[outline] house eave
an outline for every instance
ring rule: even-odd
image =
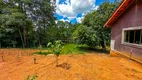
[[[117,20],[119,16],[121,16],[124,11],[136,0],[123,0],[119,6],[114,12],[112,15],[105,24],[104,26],[107,27],[111,27],[113,23]]]

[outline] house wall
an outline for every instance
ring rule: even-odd
[[[114,47],[112,49],[116,50],[117,51],[121,52],[126,55],[129,56],[131,55],[132,52],[132,58],[133,58],[141,62],[142,62],[142,44],[141,46],[137,46],[125,44],[122,44],[122,31],[124,28],[128,28],[142,26],[142,0],[136,0],[121,16],[113,23],[111,33],[112,47],[114,43]]]

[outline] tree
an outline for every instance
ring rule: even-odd
[[[103,2],[105,3],[101,4],[100,5],[98,9],[87,14],[84,19],[81,25],[77,27],[77,28],[74,32],[73,37],[74,35],[74,39],[77,39],[79,43],[83,44],[87,44],[92,47],[93,45],[93,47],[97,46],[101,46],[103,50],[106,50],[106,44],[109,44],[110,42],[110,29],[106,28],[104,28],[104,25],[107,20],[111,15],[118,5],[118,3]]]
[[[55,20],[54,15],[55,7],[53,3],[52,4],[50,0],[34,0],[32,5],[31,6],[32,9],[31,12],[32,10],[31,14],[32,12],[31,18],[33,21],[37,29],[37,33],[38,37],[37,37],[39,45],[43,45],[45,46],[49,40],[49,37],[48,32],[51,27],[52,29],[54,25],[55,27]]]
[[[32,28],[32,23],[27,17],[25,9],[23,6],[25,5],[23,1],[22,3],[22,0],[19,1],[19,2],[16,0],[4,1],[6,0],[1,0],[0,4],[2,5],[2,9],[1,7],[2,14],[0,15],[1,19],[0,23],[2,23],[1,26],[1,27],[4,26],[4,32],[2,33],[6,32],[4,33],[9,35],[9,37],[5,36],[5,38],[7,38],[9,44],[13,43],[11,44],[15,45],[16,43],[20,43],[20,44],[22,43],[23,47],[26,47],[27,45],[27,38],[28,30],[32,30],[29,28]],[[20,42],[17,40],[15,39],[19,39],[20,36],[21,41],[21,42]],[[17,37],[16,33],[20,34]],[[10,30],[10,34],[9,31],[6,30]],[[12,37],[14,34],[14,38]]]
[[[50,27],[55,26],[54,9],[55,7],[53,2],[52,4],[50,0],[0,0],[0,31],[1,29],[0,36],[0,46],[5,47],[27,47],[38,46],[35,44],[41,43],[41,45],[46,45],[48,41],[48,37],[49,37],[47,33]]]
[[[53,42],[57,40],[60,40],[65,43],[68,43],[72,41],[71,38],[71,37],[73,30],[72,24],[68,22],[58,21],[56,25],[49,28],[47,33],[49,38],[48,37],[48,41]]]
[[[95,32],[92,27],[88,27],[85,25],[81,25],[77,27],[72,36],[73,36],[73,40],[78,43],[81,44],[86,44],[92,47],[96,47],[93,45],[98,45],[98,42],[96,34],[94,34]]]
[[[56,40],[54,44],[51,42],[48,43],[47,46],[51,51],[52,49],[52,54],[53,52],[56,57],[56,66],[58,66],[58,58],[61,53],[61,52],[63,48],[63,42],[59,40],[57,42]]]

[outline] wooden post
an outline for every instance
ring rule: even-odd
[[[130,59],[131,59],[133,51],[131,48],[131,50],[130,53],[131,51],[130,55]]]

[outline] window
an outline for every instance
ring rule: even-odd
[[[142,29],[137,29],[139,30],[124,30],[124,36],[125,34],[124,38],[124,42],[136,44],[142,44]]]

